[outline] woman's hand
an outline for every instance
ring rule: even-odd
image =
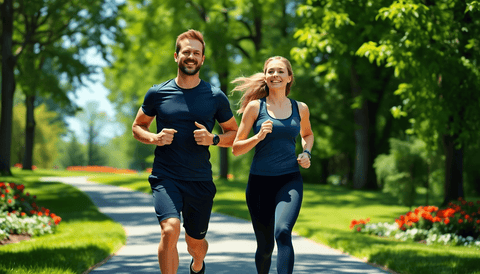
[[[311,163],[309,155],[305,152],[304,152],[300,154],[299,154],[297,158],[297,162],[298,162],[300,166],[306,169],[310,167]]]
[[[257,137],[260,141],[264,140],[267,134],[272,132],[273,128],[273,122],[270,120],[268,120],[262,123],[260,131],[257,133]]]

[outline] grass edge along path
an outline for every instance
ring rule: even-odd
[[[38,170],[33,172],[29,171],[13,170],[15,176],[7,177],[0,177],[0,181],[13,182],[23,184],[32,195],[37,195],[37,203],[50,209],[63,218],[54,234],[34,237],[27,241],[0,246],[0,273],[33,273],[37,274],[68,273],[88,273],[92,266],[99,264],[116,252],[126,243],[126,233],[122,226],[97,210],[88,196],[74,187],[56,182],[40,182],[39,177],[58,176],[55,172]]]
[[[441,274],[445,273],[480,274],[480,250],[472,248],[457,246],[426,245],[421,243],[400,241],[389,238],[384,238],[357,233],[349,229],[349,225],[352,219],[371,218],[371,223],[382,222],[393,223],[399,216],[409,211],[408,207],[397,205],[393,198],[379,191],[361,191],[326,185],[318,185],[304,184],[304,197],[300,215],[294,228],[294,232],[302,236],[368,262],[378,267],[383,267],[402,274]],[[236,179],[232,180],[214,179],[217,189],[213,211],[243,219],[250,220],[245,202],[245,195],[246,179]],[[151,193],[147,179],[148,173],[122,175],[104,174],[90,174],[89,181],[119,186],[146,193]],[[420,195],[416,205],[422,205],[423,199]]]

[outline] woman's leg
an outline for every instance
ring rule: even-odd
[[[278,251],[277,258],[277,274],[290,274],[293,272],[294,260],[294,252],[292,242],[292,231],[300,211],[303,195],[303,182],[300,173],[295,173],[286,175],[285,174],[285,179],[289,181],[278,192],[276,199],[276,204],[275,237],[277,244]]]
[[[273,197],[265,193],[265,184],[267,183],[263,176],[250,175],[246,191],[246,200],[251,217],[257,243],[257,248],[255,256],[255,261],[258,274],[268,274],[270,268],[272,255],[274,247],[274,223],[275,205]]]

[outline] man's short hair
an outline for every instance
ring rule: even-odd
[[[180,41],[187,39],[197,40],[202,43],[203,48],[202,49],[202,55],[204,55],[205,49],[205,44],[202,33],[196,30],[191,29],[181,34],[177,37],[176,44],[176,53],[179,54],[180,48]]]

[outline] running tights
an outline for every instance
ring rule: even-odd
[[[294,253],[291,233],[298,216],[302,202],[303,192],[303,181],[300,172],[294,173],[277,176],[263,176],[250,174],[246,192],[246,200],[251,217],[257,243],[257,248],[255,256],[255,261],[258,274],[268,274],[275,242],[277,243],[277,274],[290,274],[293,272],[294,258]]]

